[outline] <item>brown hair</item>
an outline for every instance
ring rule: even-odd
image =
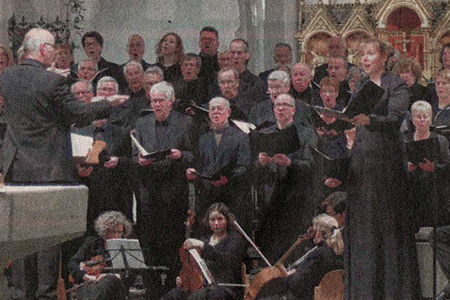
[[[394,69],[393,67],[393,72],[397,75],[402,72],[407,72],[410,70],[414,75],[417,81],[421,76],[422,72],[422,68],[420,64],[417,61],[417,60],[411,57],[402,56],[395,64]]]
[[[321,80],[320,85],[320,89],[321,89],[325,86],[329,87],[333,87],[337,93],[339,90],[339,83],[336,79],[329,77],[325,77]]]
[[[164,58],[162,54],[161,55],[162,49],[162,44],[166,37],[170,35],[172,35],[176,38],[177,44],[175,51],[175,53],[177,57],[177,63],[181,63],[184,56],[184,50],[183,43],[181,37],[177,34],[173,32],[169,32],[164,35],[157,44],[156,47],[157,62],[162,63],[164,62]]]

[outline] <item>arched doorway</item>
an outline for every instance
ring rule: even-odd
[[[412,9],[407,7],[399,7],[390,13],[387,19],[386,26],[386,30],[388,33],[388,40],[393,46],[396,49],[403,54],[415,58],[423,67],[424,63],[424,37],[422,31],[422,23],[420,18],[416,12]]]

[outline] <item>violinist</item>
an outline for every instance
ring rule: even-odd
[[[106,239],[124,238],[128,237],[132,231],[132,226],[130,221],[125,217],[123,213],[116,211],[110,211],[101,213],[95,222],[95,229],[98,237],[88,237],[85,242],[75,255],[69,260],[69,271],[74,280],[80,287],[77,291],[77,299],[102,300],[123,300],[127,295],[127,283],[123,282],[118,274],[102,274],[101,269],[110,263],[107,262],[108,255],[106,244]],[[99,264],[91,263],[95,260],[100,262]]]
[[[240,287],[232,287],[220,286],[220,283],[237,284],[242,284],[241,271],[241,267],[245,254],[246,247],[244,242],[240,235],[233,230],[233,225],[234,217],[225,204],[219,202],[211,205],[207,211],[203,221],[205,226],[209,227],[210,233],[205,237],[201,239],[195,239],[191,238],[186,240],[183,245],[184,250],[196,249],[201,252],[201,257],[205,260],[207,267],[211,274],[213,279],[213,284],[206,286],[199,290],[194,292],[190,291],[183,291],[184,282],[189,278],[184,279],[180,275],[176,280],[177,287],[168,293],[163,299],[165,300],[198,299],[215,299],[228,300],[237,299],[242,296],[244,290]]]
[[[309,300],[314,298],[314,287],[318,286],[323,276],[330,271],[343,268],[343,258],[344,244],[342,234],[338,229],[338,223],[334,217],[324,214],[316,216],[313,220],[313,227],[315,231],[313,235],[315,247],[301,258],[292,264],[287,276],[278,280],[269,281],[260,291],[257,299],[273,299],[274,295],[285,296],[289,299],[293,298],[299,300]]]

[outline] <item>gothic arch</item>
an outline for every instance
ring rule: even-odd
[[[388,2],[384,4],[388,7],[379,15],[375,18],[379,20],[378,27],[385,29],[387,24],[388,18],[396,9],[404,7],[410,9],[415,12],[418,16],[421,22],[422,28],[426,28],[430,27],[429,21],[429,17],[427,13],[424,9],[420,9],[415,1],[405,1],[393,3],[390,1],[386,1]]]

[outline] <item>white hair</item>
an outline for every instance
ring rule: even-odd
[[[296,107],[295,102],[295,100],[291,95],[287,94],[280,94],[282,95],[278,95],[276,99],[275,100],[275,101],[280,99],[284,99],[282,98],[289,100],[292,106],[295,107]]]
[[[158,93],[162,93],[166,96],[166,100],[171,101],[175,101],[175,94],[173,86],[171,83],[164,81],[162,81],[152,86],[152,88],[150,90],[150,97],[152,98],[154,94]]]
[[[98,69],[98,65],[96,61],[90,58],[87,58],[83,60],[78,64],[77,68],[77,72],[79,72],[81,68],[82,65],[87,62],[93,62],[94,64],[94,66],[97,73]]]
[[[282,81],[287,87],[290,83],[290,77],[287,72],[281,70],[277,70],[270,73],[268,77],[268,81],[275,81],[277,80]]]
[[[54,38],[52,34],[47,30],[40,28],[33,28],[26,34],[23,43],[22,47],[23,45],[24,54],[27,55],[32,55],[30,56],[36,55],[39,51],[41,45],[46,43],[53,44],[54,42]]]
[[[133,60],[129,62],[124,66],[124,75],[127,76],[128,74],[128,70],[127,70],[129,66],[135,66],[139,68],[142,72],[144,71],[141,63],[137,62]]]
[[[90,92],[93,92],[93,85],[90,81],[84,80],[80,80],[76,82],[71,85],[71,92],[74,93],[74,91],[73,91],[76,85],[82,83],[88,84],[88,88]]]
[[[211,104],[219,103],[223,104],[226,108],[230,108],[230,103],[228,99],[221,97],[216,97],[212,98],[209,102],[209,106],[213,105]]]
[[[118,91],[118,84],[116,80],[112,77],[108,76],[104,76],[98,81],[97,86],[97,95],[102,85],[107,82],[113,82],[115,85],[116,94]]]

